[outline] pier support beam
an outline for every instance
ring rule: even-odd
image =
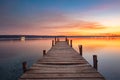
[[[43,50],[43,56],[47,55],[46,54],[46,50]]]
[[[65,39],[65,40],[69,46],[69,40],[66,36]]]
[[[67,43],[69,46],[69,39],[67,39]]]
[[[57,38],[55,36],[55,43],[56,45]]]
[[[52,40],[52,48],[54,45],[54,40]]]
[[[77,46],[79,47],[79,52],[82,57],[82,45]]]
[[[97,55],[93,55],[93,66],[97,71],[98,69],[98,64]]]
[[[25,60],[22,64],[23,72],[24,74],[27,70],[27,62]]]
[[[70,40],[70,45],[72,48],[72,40]]]
[[[66,36],[65,39],[66,43],[68,39],[67,38]]]

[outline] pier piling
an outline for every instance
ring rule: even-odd
[[[55,43],[56,45],[57,38],[55,36]]]
[[[52,46],[54,46],[54,40],[52,40]]]
[[[22,64],[23,72],[24,74],[27,70],[27,62],[25,60]]]
[[[67,37],[65,37],[65,41],[67,42]]]
[[[43,50],[43,56],[47,55],[46,54],[46,50]]]
[[[72,48],[72,40],[70,40],[70,45]]]
[[[82,57],[82,45],[77,46],[79,47],[79,52]]]
[[[97,55],[93,55],[93,66],[97,71],[98,67],[98,64]]]

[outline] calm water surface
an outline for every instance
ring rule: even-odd
[[[49,50],[51,47],[51,39],[47,38],[49,39],[30,40],[22,41],[0,41],[0,80],[17,80],[18,78],[22,73],[22,67],[21,65],[23,61],[27,61],[29,66],[29,67],[39,59],[43,58],[42,57],[42,50]],[[120,45],[120,39],[108,38],[89,38],[85,39],[81,38],[73,38],[73,46],[78,52],[78,45],[81,44],[83,45],[83,56],[92,66],[92,55],[96,54],[98,57],[98,71],[103,75],[104,75],[107,80],[120,80]]]

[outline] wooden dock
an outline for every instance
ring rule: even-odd
[[[66,41],[60,41],[58,42],[44,55],[42,59],[40,59],[37,63],[33,64],[31,68],[26,71],[19,79],[20,80],[105,80],[105,78],[94,68],[77,52],[71,47],[70,47]]]

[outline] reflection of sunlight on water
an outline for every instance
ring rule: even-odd
[[[98,69],[107,79],[108,80],[113,80],[118,79],[116,80],[120,79],[120,75],[119,77],[120,72],[119,68],[120,66],[120,62],[119,64],[120,58],[120,39],[110,38],[94,38],[96,39],[92,38],[94,39],[90,38],[73,38],[72,41],[73,39],[73,44],[74,48],[78,51],[78,45],[81,44],[83,45],[83,57],[85,57],[87,61],[91,64],[92,64],[92,55],[97,54],[98,56],[98,68],[100,69]]]
[[[109,39],[101,38],[103,39],[99,38],[95,39],[89,38],[91,39],[86,38],[88,39],[84,38],[85,39],[81,38],[83,39],[76,38],[78,39],[74,38],[73,41],[74,39],[74,45],[83,44],[83,45],[92,46],[97,46],[95,47],[99,46],[103,46],[101,45],[106,46],[106,45],[109,46],[115,46],[113,45],[117,46],[116,45],[120,46],[120,41],[119,43],[120,39]]]
[[[22,72],[21,69],[21,64],[23,61],[27,61],[29,66],[30,66],[39,59],[42,58],[42,50],[49,50],[51,47],[51,41],[55,39],[38,39],[40,40],[35,40],[17,41],[0,41],[0,72],[1,76],[2,74],[3,80],[8,79],[7,77],[9,76],[9,80],[15,80],[15,78],[19,77]],[[120,75],[120,71],[119,69],[120,65],[119,60],[120,62],[120,39],[110,38],[71,38],[73,41],[73,46],[78,52],[78,45],[81,44],[83,45],[83,56],[91,65],[92,63],[92,56],[93,54],[97,54],[98,56],[98,69],[107,79],[108,80],[119,80],[120,78],[119,73]],[[64,38],[63,38],[59,40],[64,40]]]

